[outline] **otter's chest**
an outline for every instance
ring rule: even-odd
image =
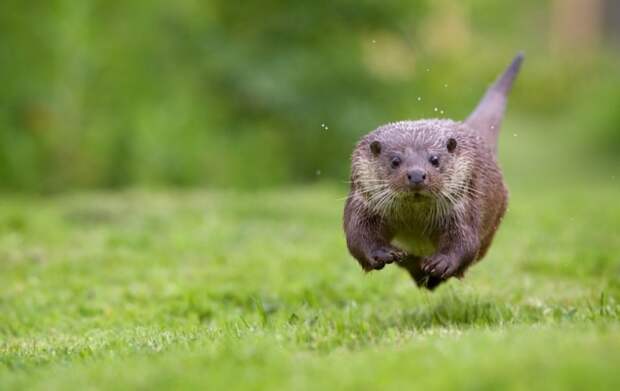
[[[423,232],[402,230],[403,231],[397,232],[391,244],[413,255],[420,256],[427,256],[433,254],[436,250],[436,241],[427,234]]]

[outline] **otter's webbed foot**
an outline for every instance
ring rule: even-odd
[[[391,246],[386,246],[378,248],[372,251],[370,255],[370,264],[373,270],[381,270],[386,264],[390,264],[394,262],[399,262],[406,257],[406,253],[398,248]]]
[[[406,260],[400,263],[400,266],[405,268],[413,279],[418,287],[427,289],[432,291],[443,282],[446,280],[428,274],[423,271],[421,267],[421,261],[419,257],[413,256],[409,256]]]
[[[428,275],[424,275],[420,280],[415,279],[415,281],[418,287],[425,288],[431,291],[433,290],[442,283],[446,281],[447,280],[443,279],[433,276]]]
[[[421,266],[423,271],[431,277],[437,278],[441,280],[447,279],[453,276],[457,273],[459,267],[458,263],[454,258],[441,254],[435,254],[424,259]]]

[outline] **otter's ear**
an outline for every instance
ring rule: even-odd
[[[457,141],[453,138],[449,138],[447,144],[447,148],[448,152],[452,153],[455,149],[457,146]]]
[[[381,150],[381,143],[378,141],[373,141],[370,145],[370,149],[372,153],[376,156],[380,154]]]

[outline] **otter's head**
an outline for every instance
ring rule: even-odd
[[[496,154],[498,133],[506,106],[508,95],[523,60],[523,54],[519,53],[506,70],[489,89],[471,115],[462,123],[449,120],[426,120],[397,122],[380,127],[366,136],[358,145],[353,156],[352,175],[353,189],[379,214],[383,215],[395,210],[401,212],[411,205],[424,202],[435,207],[426,211],[435,219],[442,215],[464,195],[475,196],[477,191],[472,184],[472,170],[475,163],[475,151],[483,148],[490,152],[489,158],[494,158]]]
[[[464,146],[468,143],[456,122],[444,120],[432,120],[430,121],[407,121],[386,125],[369,134],[361,145],[361,162],[358,166],[357,182],[362,193],[371,204],[384,211],[396,204],[425,202],[432,203],[439,201],[453,203],[466,186],[470,173],[471,160]]]

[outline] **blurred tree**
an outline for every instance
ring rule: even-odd
[[[498,2],[490,0],[469,0],[461,2],[343,0],[308,2],[264,1],[132,0],[123,2],[55,0],[40,2],[2,0],[0,10],[0,188],[15,190],[62,190],[74,187],[117,187],[135,184],[218,185],[249,187],[316,180],[318,171],[321,178],[347,179],[347,157],[356,139],[384,121],[434,116],[464,117],[489,81],[519,47],[542,55],[530,63],[522,91],[532,91],[544,83],[546,94],[518,93],[511,105],[537,115],[551,115],[583,101],[585,90],[595,94],[609,94],[604,83],[591,83],[593,70],[608,69],[600,48],[594,50],[583,65],[565,66],[563,55],[547,56],[549,12],[581,17],[594,14],[581,10],[583,1],[555,2],[550,12],[547,1]],[[601,129],[612,129],[615,116],[606,112]],[[571,41],[571,30],[557,29]]]
[[[605,32],[609,41],[616,45],[616,48],[620,48],[620,2],[616,0],[604,0],[603,12],[603,16],[605,24],[604,29]]]
[[[602,0],[553,0],[552,5],[552,47],[556,49],[565,50],[594,50],[600,42],[602,27]]]

